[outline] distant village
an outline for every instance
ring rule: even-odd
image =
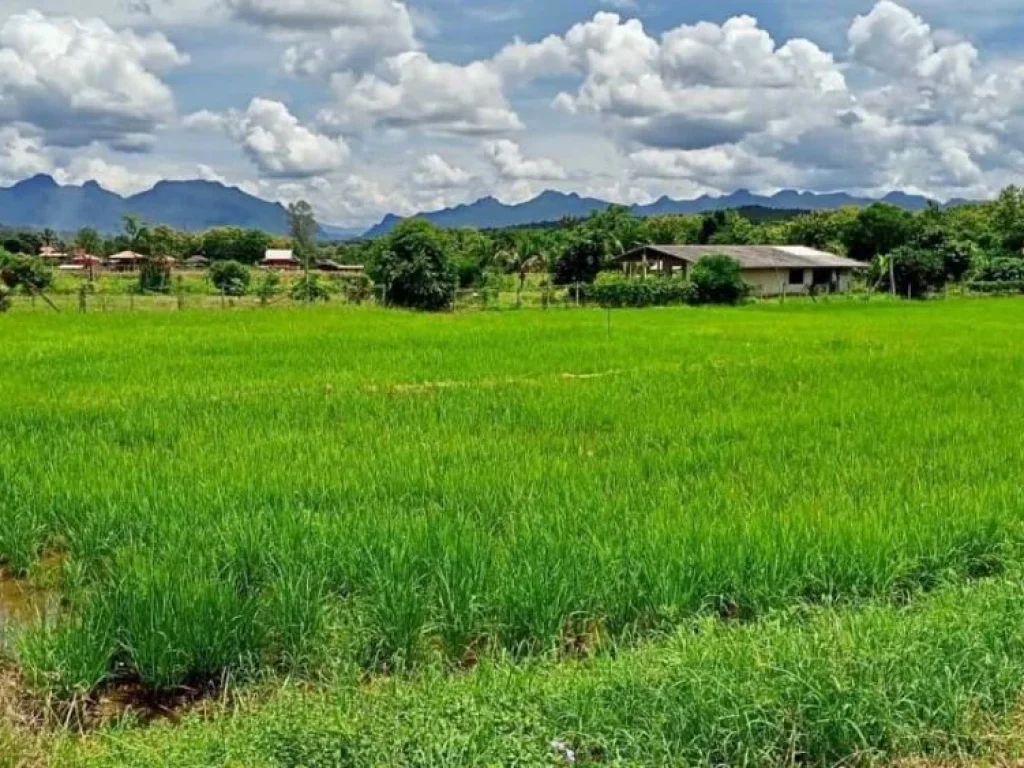
[[[94,275],[101,272],[116,273],[136,273],[143,262],[156,260],[170,270],[201,271],[208,267],[211,261],[199,253],[179,261],[171,257],[151,257],[129,250],[120,251],[104,258],[76,249],[67,253],[53,246],[45,245],[40,247],[38,257],[60,273]],[[263,259],[255,265],[266,269],[288,272],[301,270],[304,266],[292,249],[267,249]],[[314,270],[346,276],[358,276],[364,273],[364,265],[341,264],[331,259],[317,259],[311,266]]]

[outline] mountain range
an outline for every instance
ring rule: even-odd
[[[881,201],[914,211],[924,209],[930,202],[928,198],[894,191],[881,198],[859,197],[845,193],[819,193],[784,190],[770,196],[757,195],[743,189],[724,196],[705,196],[688,200],[675,200],[666,196],[646,205],[630,205],[631,212],[639,216],[704,213],[713,211],[746,208],[801,211],[834,209],[849,206],[862,207]],[[546,191],[534,199],[515,205],[505,204],[492,197],[485,197],[476,202],[416,215],[445,228],[472,227],[487,229],[556,222],[566,218],[580,218],[605,209],[611,204],[607,201],[554,191]],[[389,215],[366,233],[365,237],[375,237],[391,231],[402,219],[394,215]],[[957,205],[967,201],[955,200],[946,205]]]
[[[150,190],[126,198],[105,189],[93,180],[79,186],[62,186],[48,175],[38,175],[0,190],[0,225],[15,227],[48,228],[64,233],[71,233],[82,227],[92,227],[105,233],[121,231],[124,215],[135,214],[151,225],[164,224],[183,230],[197,231],[216,226],[232,225],[263,230],[276,234],[287,232],[287,211],[282,205],[265,201],[232,187],[209,181],[161,181]]]
[[[217,226],[240,226],[279,234],[287,232],[287,211],[281,204],[266,201],[240,190],[214,181],[161,181],[149,190],[126,198],[103,188],[93,180],[80,185],[61,185],[48,175],[37,175],[6,188],[0,187],[0,226],[46,228],[68,234],[88,225],[108,234],[120,230],[126,214],[135,214],[151,225],[164,224],[183,230],[198,231]],[[531,200],[517,204],[506,204],[487,196],[473,203],[417,214],[444,228],[470,227],[487,229],[557,222],[566,218],[580,218],[609,207],[608,201],[549,190]],[[722,197],[704,196],[690,200],[675,200],[665,196],[650,204],[631,206],[630,211],[639,216],[704,213],[717,210],[756,208],[785,211],[832,209],[845,206],[866,206],[878,200],[840,192],[824,194],[784,190],[770,196],[756,195],[744,189]],[[331,239],[380,236],[389,232],[403,219],[390,214],[368,231],[325,225],[321,226],[321,236]],[[880,199],[909,210],[920,210],[930,203],[926,197],[893,192]],[[955,200],[946,205],[956,205],[967,201]]]

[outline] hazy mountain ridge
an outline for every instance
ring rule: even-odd
[[[823,210],[849,206],[863,207],[879,201],[886,202],[911,210],[921,210],[929,204],[929,198],[895,191],[879,199],[853,196],[847,193],[819,193],[784,190],[770,196],[756,195],[744,189],[721,197],[704,196],[690,200],[675,200],[666,196],[650,204],[629,206],[632,213],[641,216],[706,213],[717,210],[744,208],[764,208],[776,210]],[[454,228],[466,226],[486,229],[554,222],[569,217],[582,217],[607,208],[611,202],[553,191],[547,191],[533,199],[517,205],[508,205],[488,196],[473,203],[417,215],[441,227]],[[365,234],[368,238],[388,233],[401,221],[401,217],[390,214]],[[952,201],[958,204],[965,201]]]
[[[216,226],[237,226],[264,230],[276,234],[287,233],[287,211],[282,205],[262,200],[239,189],[211,181],[161,181],[149,190],[127,197],[106,190],[93,180],[78,186],[61,186],[50,176],[38,175],[0,190],[0,224],[13,227],[49,228],[67,234],[83,227],[92,227],[106,233],[120,231],[124,215],[135,214],[151,225],[165,224],[182,230],[197,231]]]
[[[149,190],[126,197],[104,189],[93,180],[79,186],[58,184],[51,176],[37,175],[0,190],[0,226],[46,228],[68,234],[88,225],[106,233],[120,231],[125,214],[135,214],[151,225],[165,224],[183,230],[198,231],[217,226],[237,226],[281,234],[288,232],[286,207],[214,181],[161,181]],[[491,196],[450,208],[417,214],[441,227],[491,229],[557,222],[566,218],[581,218],[611,206],[609,201],[550,190],[520,204],[505,204]],[[636,216],[702,213],[724,209],[821,210],[849,206],[863,207],[879,200],[842,193],[819,193],[784,190],[767,197],[742,190],[720,197],[704,196],[690,200],[676,200],[665,196],[649,204],[629,207]],[[390,232],[403,218],[389,213],[381,222],[364,233],[359,229],[322,224],[322,236],[329,239],[379,236]],[[929,204],[928,198],[894,191],[880,199],[910,210],[920,210]],[[946,205],[959,205],[970,201],[954,200]]]

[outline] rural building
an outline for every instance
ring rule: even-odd
[[[45,261],[58,262],[63,262],[66,258],[66,254],[60,251],[56,247],[46,245],[48,246],[42,246],[39,251],[39,257]]]
[[[118,272],[128,272],[136,270],[141,262],[144,258],[142,255],[132,251],[122,251],[108,257],[107,261],[111,270]]]
[[[283,270],[293,270],[298,269],[301,265],[291,249],[268,249],[262,262],[261,265],[268,268]]]
[[[88,272],[91,278],[102,265],[102,260],[96,256],[82,252],[77,252],[68,263],[59,265],[57,269],[62,272],[73,273],[84,273]]]
[[[194,269],[205,269],[209,264],[209,260],[201,255],[193,255],[184,261],[184,266]]]
[[[726,255],[739,263],[744,280],[752,286],[753,294],[762,296],[795,295],[807,294],[813,289],[819,292],[845,292],[851,289],[853,276],[857,271],[868,270],[867,264],[803,246],[783,246],[647,245],[626,253],[618,259],[627,273],[633,275],[655,274],[665,276],[688,274],[690,268],[706,255]]]
[[[332,260],[321,260],[316,263],[317,269],[324,272],[336,273],[345,276],[359,276],[364,273],[364,269],[363,265],[350,265],[340,264]]]

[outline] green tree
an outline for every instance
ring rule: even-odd
[[[385,302],[390,305],[433,311],[443,310],[451,306],[456,285],[456,271],[447,249],[443,232],[424,219],[410,219],[400,223],[388,237],[383,250],[374,264],[371,273],[375,280],[385,286]]]
[[[32,256],[14,255],[0,249],[0,311],[6,311],[10,305],[10,295],[14,290],[19,289],[27,294],[40,297],[57,312],[57,308],[44,293],[52,286],[53,274],[39,259]]]
[[[222,293],[229,296],[243,296],[246,292],[251,280],[251,273],[247,267],[238,261],[221,261],[211,262],[208,272],[211,281],[216,288]]]
[[[78,232],[76,236],[75,243],[77,247],[87,254],[96,255],[100,255],[102,248],[102,238],[97,230],[91,227],[82,227]]]
[[[1013,186],[1009,186],[1001,192],[992,207],[992,223],[997,233],[998,242],[1001,249],[1009,253],[1021,254],[1024,249],[1024,188]]]
[[[893,251],[888,257],[892,262],[891,270],[894,278],[895,291],[900,297],[923,298],[930,292],[942,289],[946,284],[948,277],[943,256],[939,251],[916,247],[904,246]],[[882,278],[884,283],[891,288],[888,276],[883,270]]]
[[[295,288],[306,289],[304,300],[314,301],[320,298],[316,291],[317,283],[312,279],[310,274],[313,260],[316,256],[316,242],[318,227],[312,206],[307,201],[299,201],[288,205],[288,217],[289,229],[295,254],[303,264],[304,274],[303,279],[295,284],[292,291],[293,298],[303,298],[300,293],[297,297]]]
[[[132,214],[126,214],[123,218],[123,234],[128,243],[130,249],[136,253],[145,254],[149,253],[149,229],[138,215]]]
[[[517,276],[516,293],[516,308],[522,307],[522,296],[529,274],[534,271],[547,268],[547,254],[542,249],[538,239],[533,237],[528,233],[524,233],[517,244],[510,248],[499,252],[496,257],[499,264],[507,273],[512,273]]]
[[[592,232],[586,232],[572,241],[565,249],[554,265],[554,282],[558,285],[567,285],[575,283],[592,283],[605,266],[606,252],[606,243],[597,235]]]
[[[736,260],[724,255],[709,255],[701,258],[690,271],[690,280],[693,286],[695,300],[699,303],[708,304],[735,304],[748,295],[749,288],[743,280],[741,266]]]
[[[885,203],[876,203],[861,210],[847,232],[847,251],[850,258],[866,262],[870,261],[880,254],[887,254],[909,243],[914,236],[915,222],[912,214],[896,206]]]

